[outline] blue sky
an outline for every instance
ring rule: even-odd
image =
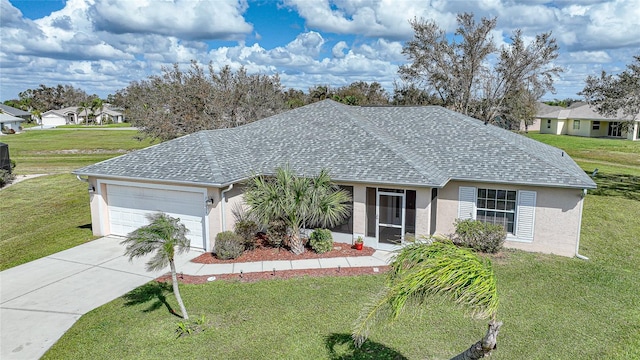
[[[159,74],[162,67],[177,63],[186,67],[192,59],[204,64],[211,62],[217,67],[229,65],[235,68],[245,66],[250,73],[279,74],[284,86],[306,90],[313,85],[343,86],[355,81],[377,81],[390,91],[397,78],[397,68],[407,61],[401,53],[402,45],[413,36],[407,20],[416,17],[432,19],[451,33],[455,28],[455,14],[461,12],[472,12],[478,16],[498,16],[498,26],[492,34],[497,45],[504,44],[514,29],[521,29],[528,40],[541,32],[552,31],[560,46],[560,55],[555,63],[566,70],[555,82],[557,94],[545,94],[544,99],[579,97],[575,94],[584,87],[584,77],[602,71],[619,72],[640,52],[640,7],[637,0],[529,1],[501,0],[455,1],[383,0],[283,0],[275,1],[199,0],[46,0],[0,0],[0,21],[2,25],[0,36],[0,100],[16,98],[19,92],[40,85],[69,84],[103,97],[125,87],[131,82]]]

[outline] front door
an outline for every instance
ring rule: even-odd
[[[384,250],[392,250],[402,243],[405,230],[405,202],[406,200],[404,191],[399,192],[379,190],[378,193],[377,221],[376,236],[378,240],[378,248]]]

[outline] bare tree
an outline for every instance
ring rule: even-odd
[[[403,80],[424,87],[425,91],[438,97],[443,105],[454,110],[492,123],[514,118],[513,106],[507,102],[518,99],[525,93],[535,96],[537,101],[546,91],[554,91],[552,78],[563,70],[559,67],[553,66],[552,62],[558,55],[558,47],[550,32],[537,35],[534,41],[526,45],[520,30],[515,30],[510,39],[510,44],[497,49],[490,34],[496,27],[496,18],[482,18],[477,24],[472,13],[464,13],[457,16],[458,27],[452,39],[448,38],[445,31],[432,20],[415,19],[410,22],[414,30],[414,38],[405,45],[403,52],[413,63],[401,66],[399,72]]]
[[[259,119],[279,113],[285,109],[284,98],[279,77],[257,74],[248,75],[244,67],[235,72],[229,67],[224,67],[217,73],[210,63],[207,71],[193,60],[191,66],[185,71],[181,70],[177,64],[170,68],[163,68],[162,76],[152,76],[139,82],[133,82],[125,89],[118,92],[114,97],[122,100],[127,116],[133,124],[141,129],[142,136],[164,141],[202,130],[234,127],[249,123]]]
[[[633,123],[633,119],[639,116],[640,112],[640,55],[634,56],[634,63],[628,64],[626,70],[617,75],[607,74],[604,70],[599,77],[589,76],[585,79],[586,84],[584,89],[578,94],[584,96],[585,100],[596,108],[598,112],[605,116],[616,117],[624,120],[621,125],[628,131]]]

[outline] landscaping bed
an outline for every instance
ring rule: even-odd
[[[239,258],[225,260],[219,259],[211,252],[205,253],[193,259],[192,262],[204,264],[221,264],[265,261],[317,259],[324,258],[368,256],[374,255],[375,249],[366,246],[361,250],[356,250],[353,245],[345,243],[335,243],[332,250],[322,253],[317,253],[307,246],[305,253],[297,255],[285,248],[273,248],[260,241],[255,249],[245,251]],[[301,277],[346,276],[369,274],[378,274],[388,270],[388,266],[381,267],[349,267],[314,269],[281,270],[238,274],[229,274],[215,275],[215,280],[232,280],[244,282],[251,282],[274,279],[287,279]],[[208,282],[212,275],[195,276],[189,275],[179,275],[179,282],[190,284],[200,284]],[[170,275],[163,275],[158,281],[171,281]]]
[[[297,260],[327,258],[363,256],[371,256],[376,250],[370,247],[365,247],[361,250],[356,250],[351,244],[335,242],[332,250],[324,253],[317,253],[308,246],[305,252],[299,255],[294,254],[286,248],[276,248],[263,245],[259,243],[254,250],[247,250],[236,259],[223,260],[216,257],[213,253],[209,252],[203,254],[192,260],[192,262],[206,264],[221,264],[264,261],[287,260]]]

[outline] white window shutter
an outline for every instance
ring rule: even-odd
[[[518,200],[516,224],[516,237],[520,239],[533,240],[535,215],[536,199],[536,191],[522,191],[518,191]]]
[[[475,205],[476,205],[476,187],[469,187],[459,186],[459,201],[458,218],[462,220],[471,219],[475,219],[476,217]]]

